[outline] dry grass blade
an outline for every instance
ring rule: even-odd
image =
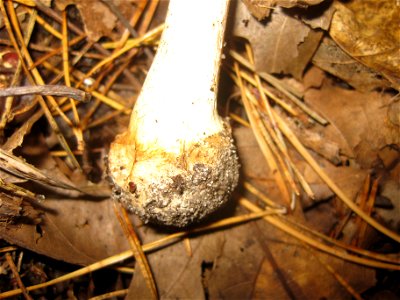
[[[320,232],[313,230],[306,226],[294,221],[287,218],[282,218],[282,222],[283,221],[293,226],[294,226],[312,236],[320,239],[328,243],[344,249],[353,253],[374,259],[393,264],[400,264],[400,259],[393,258],[383,254],[376,253],[363,249],[348,245],[340,241],[320,233]]]
[[[233,113],[230,113],[229,116],[231,119],[237,122],[245,127],[251,128],[249,127],[251,127],[250,123],[245,120],[239,116]]]
[[[108,80],[103,90],[103,94],[107,94],[111,87],[124,70],[126,70],[131,62],[138,52],[137,49],[132,49],[128,54],[126,58],[125,57],[125,62],[121,64]],[[84,117],[83,122],[84,127],[89,128],[93,127],[98,125],[89,124],[89,120],[99,107],[101,102],[98,98],[94,104]],[[136,25],[144,9],[146,3],[142,1],[138,8],[135,12],[131,19],[132,26]],[[124,34],[118,43],[119,46],[115,49],[119,49],[124,46],[129,35]],[[149,49],[145,48],[145,52],[149,58],[152,54]],[[145,24],[141,23],[146,29],[150,25],[144,22]],[[154,12],[150,12],[150,16],[151,18]],[[119,114],[119,112],[115,114],[115,116]],[[114,114],[115,112],[110,113]]]
[[[327,253],[348,261],[367,266],[372,267],[386,269],[396,270],[400,270],[400,265],[385,263],[353,255],[346,252],[326,245],[306,235],[287,224],[279,218],[275,216],[265,216],[263,219],[275,227],[303,242],[320,250]],[[259,207],[252,203],[248,200],[242,197],[239,201],[240,205],[253,212],[258,212],[262,211]]]
[[[265,118],[261,114],[258,109],[259,107],[258,102],[254,95],[245,87],[245,91],[248,99],[250,100],[251,106],[254,111],[254,113],[259,121],[260,130],[263,138],[271,150],[274,156],[277,160],[284,176],[288,183],[289,183],[292,190],[298,197],[300,194],[292,175],[291,165],[293,165],[289,156],[285,148],[280,141],[272,128],[268,122],[265,122]],[[295,208],[295,197],[292,197],[292,201],[290,202],[290,206],[292,210]]]
[[[22,64],[22,66],[31,84],[39,83],[40,85],[44,85],[44,82],[36,68],[32,70],[32,74],[28,71],[28,67],[34,63],[33,62],[27,49],[21,31],[12,1],[8,1],[8,6],[10,13],[11,19],[13,23],[13,27],[12,27],[6,10],[4,5],[4,1],[0,0],[0,9],[3,15],[3,19],[10,39],[17,53]],[[65,138],[61,133],[58,126],[44,100],[40,95],[38,100],[51,127],[56,134],[62,147],[67,151],[69,157],[76,168],[80,169],[79,164],[72,152]],[[52,96],[47,96],[50,102],[56,110],[60,111],[60,109]],[[20,43],[21,43],[21,49],[18,44],[13,32],[13,28],[15,30]],[[30,15],[34,20],[37,13],[35,11]],[[61,112],[62,117],[69,122],[69,119]],[[28,66],[25,64],[24,56],[28,62]],[[21,50],[25,54],[22,56]]]
[[[25,6],[34,7],[36,5],[35,0],[13,0],[13,2],[19,3],[25,5]]]
[[[281,153],[276,155],[278,159],[284,160],[286,164],[281,163],[283,169],[287,179],[296,195],[299,196],[300,194],[294,181],[294,174],[298,178],[299,182],[309,197],[313,200],[314,195],[310,187],[290,158],[284,138],[277,125],[269,102],[266,95],[272,96],[272,93],[265,93],[261,81],[259,74],[254,72],[253,76],[255,82],[255,86],[258,90],[262,102],[256,100],[252,93],[247,89],[249,99],[251,99],[258,109],[268,117],[268,122],[266,117],[263,118],[260,116],[265,129],[267,130],[268,134],[263,134],[265,135],[267,143],[270,138],[271,149],[275,149],[275,145]],[[249,62],[253,69],[255,69],[254,64],[254,59],[252,50],[249,44],[246,42],[246,51],[249,58]],[[291,208],[293,211],[295,208],[295,197],[292,197]],[[275,99],[278,97],[271,97]],[[244,72],[240,73],[244,75]],[[282,155],[283,159],[280,159]]]
[[[62,13],[63,22],[62,23],[62,55],[63,61],[64,79],[66,87],[71,87],[70,73],[69,69],[69,56],[68,52],[69,46],[68,38],[67,15],[66,9]],[[79,115],[76,107],[75,102],[72,98],[69,98],[72,109],[73,115],[74,120],[72,130],[76,138],[77,142],[77,149],[84,152],[85,146],[85,141],[84,143],[82,128],[81,128]]]
[[[374,179],[369,196],[366,200],[367,200],[364,206],[364,209],[368,215],[371,215],[373,209],[377,194],[379,185],[379,178],[375,180]],[[360,247],[364,242],[367,229],[368,225],[366,222],[362,221],[359,226],[359,232],[357,238],[356,244]]]
[[[283,133],[296,149],[308,163],[312,168],[328,186],[348,207],[370,225],[382,233],[386,235],[396,241],[400,243],[400,236],[396,233],[387,228],[378,222],[366,213],[355,204],[350,198],[346,196],[340,188],[330,178],[314,159],[297,138],[277,113],[275,113],[276,118],[278,125]]]
[[[282,211],[275,210],[271,210],[267,211],[260,211],[256,213],[252,213],[241,216],[233,217],[221,220],[206,226],[197,228],[191,231],[179,232],[168,236],[159,240],[143,245],[142,249],[145,252],[152,251],[164,246],[168,245],[179,240],[183,237],[187,236],[192,233],[200,233],[218,229],[228,226],[238,225],[243,223],[261,218],[267,215],[276,214],[282,214]],[[78,277],[112,265],[120,262],[133,256],[132,250],[128,250],[90,265],[54,279],[47,282],[32,286],[26,287],[27,291],[35,290],[46,287]],[[11,297],[22,293],[21,289],[16,289],[10,291],[4,292],[0,294],[0,299]]]
[[[128,113],[129,112],[125,112],[129,110],[125,105],[93,89],[90,93],[93,97],[98,99],[105,104],[116,110],[123,111],[124,113]],[[44,62],[42,66],[56,74],[59,74],[63,72],[50,64],[46,62]],[[72,78],[71,79],[72,81],[76,81]]]
[[[23,283],[16,267],[10,253],[6,253],[6,259],[9,266],[20,289],[21,289],[22,293],[27,300],[32,300],[27,291],[26,288]]]
[[[141,271],[152,296],[152,299],[158,299],[158,294],[157,289],[153,275],[149,264],[147,259],[145,255],[140,241],[129,219],[129,217],[125,209],[121,205],[114,202],[114,211],[126,237],[128,240],[134,257]],[[122,210],[122,217],[120,214],[118,209]]]
[[[310,108],[296,97],[285,89],[278,80],[267,74],[257,74],[262,78],[280,91],[284,94],[291,100],[300,108],[311,117],[321,124],[326,126],[329,122],[321,116]],[[254,66],[247,60],[239,54],[233,50],[230,50],[229,53],[235,60],[250,70],[256,73]]]
[[[63,46],[61,46],[61,47],[53,49],[39,58],[37,61],[32,64],[30,68],[32,69],[35,68],[52,57],[58,54],[63,51]],[[69,40],[69,45],[70,47],[82,41],[86,36],[87,35],[81,35],[74,38],[70,41]]]
[[[355,289],[351,286],[349,284],[332,266],[326,263],[323,259],[319,257],[319,255],[315,253],[311,248],[310,250],[311,254],[315,257],[326,270],[333,275],[338,282],[343,286],[354,299],[361,300],[363,299],[359,293],[357,293]]]
[[[263,129],[261,121],[255,109],[253,104],[248,100],[247,95],[246,89],[241,79],[240,74],[239,66],[235,61],[234,67],[239,88],[240,88],[242,100],[246,110],[247,115],[250,121],[251,127],[253,130],[254,134],[267,162],[280,190],[283,197],[284,201],[289,204],[291,202],[289,193],[285,182],[276,162],[273,154],[267,143],[263,134],[261,131]]]
[[[37,16],[37,20],[38,24],[39,24],[47,31],[54,36],[60,40],[62,40],[62,34],[55,30],[53,26],[48,23],[42,18],[39,16]]]
[[[243,184],[244,188],[251,193],[257,197],[265,203],[270,206],[274,208],[277,208],[286,209],[286,208],[278,206],[277,204],[270,199],[263,193],[260,191],[249,182],[245,181]]]
[[[1,248],[0,249],[0,253],[2,253],[14,251],[18,249],[17,247],[13,246],[9,246]]]
[[[14,97],[10,96],[6,98],[6,100],[1,117],[0,124],[0,134],[3,134],[3,131],[8,121],[12,120],[13,116],[11,113],[12,106],[14,101]],[[29,43],[35,24],[35,15],[31,14],[29,20],[28,25],[25,32],[25,44]],[[22,69],[22,64],[20,60],[18,60],[17,66],[10,84],[10,87],[14,87],[18,85],[21,80],[20,78],[20,74]]]
[[[97,296],[89,298],[89,300],[100,300],[109,299],[111,298],[124,296],[128,293],[128,289],[121,289],[123,290],[119,290],[107,293]]]
[[[48,185],[50,187],[57,187],[69,190],[73,190],[78,191],[78,189],[71,185],[57,180],[48,176],[41,171],[17,157],[10,153],[0,148],[0,169],[10,173],[18,177],[37,182],[44,185]]]
[[[296,176],[299,182],[303,189],[310,198],[314,200],[315,196],[311,189],[311,188],[295,165],[292,161],[282,137],[278,136],[272,128],[276,126],[274,124],[270,125],[270,122],[267,122],[265,115],[265,108],[258,104],[258,102],[254,95],[247,89],[246,90],[249,99],[253,102],[257,111],[262,110],[259,114],[260,119],[263,126],[267,131],[263,135],[268,143],[272,145],[271,149],[275,148],[275,144],[279,151],[275,150],[274,152],[278,158],[283,169],[287,179],[296,195],[300,194],[294,181],[293,177]],[[295,209],[295,202],[291,202],[291,209]],[[281,155],[284,158],[280,160]],[[285,165],[282,160],[285,159]],[[274,141],[269,141],[272,139]]]
[[[264,87],[261,86],[261,82],[257,80],[258,76],[254,75],[256,79],[253,79],[247,74],[240,70],[239,72],[241,76],[245,76],[249,79],[246,81],[251,81],[254,86],[258,88],[264,105],[261,107],[254,95],[250,92],[248,88],[244,87],[247,97],[254,105],[254,112],[258,117],[261,122],[260,131],[264,140],[275,156],[284,174],[294,193],[298,196],[300,193],[294,180],[293,175],[296,176],[301,186],[308,196],[312,199],[315,197],[310,187],[289,156],[286,146],[282,137],[274,122],[270,125],[262,116],[261,113],[266,114],[264,111],[260,113],[258,110],[266,110],[269,106],[268,100],[266,98],[265,94],[270,95],[267,93],[263,93]],[[251,125],[237,115],[231,114],[232,119],[247,127],[251,127]],[[291,209],[295,210],[295,201],[296,197],[292,197],[290,204]],[[234,81],[238,84],[238,78],[236,75],[230,74]],[[272,115],[269,112],[268,115]]]
[[[130,26],[135,27],[137,23],[141,17],[145,8],[147,4],[147,0],[145,1],[140,1],[136,4],[137,6],[135,11],[130,20]],[[115,42],[106,42],[102,44],[104,48],[108,48],[106,44],[112,44],[110,48],[120,48],[124,46],[128,39],[131,33],[130,31],[126,29],[124,33],[122,35],[119,41]],[[133,36],[134,39],[138,36]]]
[[[262,87],[262,90],[264,94],[270,98],[292,116],[298,116],[298,112],[285,102],[283,101],[268,90],[264,87]],[[257,87],[257,83],[252,76],[242,70],[240,70],[240,76],[254,87]]]
[[[105,259],[93,264],[62,276],[44,283],[39,284],[32,286],[26,287],[27,291],[35,290],[53,285],[62,282],[78,277],[111,265],[115,264],[124,260],[128,258],[132,257],[132,250],[128,250],[113,256]],[[0,299],[3,299],[18,295],[22,293],[22,289],[17,289],[5,292],[0,294]]]
[[[136,47],[139,47],[153,40],[159,36],[162,32],[164,28],[164,24],[163,24],[147,32],[147,33],[140,37],[127,42],[125,46],[119,50],[114,52],[113,54],[101,61],[96,65],[88,72],[87,71],[86,78],[87,78],[91,76],[99,70],[105,65],[106,65],[130,50]]]
[[[4,181],[0,178],[0,188],[9,192],[15,195],[33,200],[37,201],[38,200],[43,200],[44,198],[44,196],[35,194],[32,192],[19,186],[15,185],[11,183],[8,183]]]

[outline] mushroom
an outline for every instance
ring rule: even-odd
[[[143,220],[171,226],[183,227],[200,220],[225,204],[237,184],[239,175],[239,164],[228,121],[218,115],[216,106],[217,90],[223,43],[229,0],[200,1],[170,0],[165,26],[158,49],[133,110],[127,132],[118,135],[111,145],[108,160],[109,176],[113,185],[113,198],[120,201]]]

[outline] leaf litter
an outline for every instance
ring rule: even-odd
[[[24,87],[28,79],[31,85],[70,85],[92,95],[92,102],[81,103],[64,96],[7,95],[1,99],[1,151],[0,238],[19,248],[4,248],[5,273],[18,285],[4,284],[0,298],[24,293],[25,298],[51,295],[46,286],[59,283],[59,295],[73,295],[83,298],[120,296],[128,298],[232,298],[359,299],[363,296],[395,293],[395,288],[378,280],[376,270],[399,270],[398,238],[399,226],[399,134],[396,47],[389,48],[384,32],[396,27],[397,8],[382,0],[372,7],[355,0],[341,5],[333,1],[246,1],[247,8],[239,0],[226,48],[237,53],[224,61],[222,94],[230,95],[229,110],[242,167],[242,182],[230,204],[207,220],[182,232],[141,223],[137,218],[115,210],[109,196],[110,190],[103,176],[108,145],[127,122],[126,117],[150,65],[165,13],[165,1],[121,2],[115,6],[106,5],[108,1],[95,2],[95,15],[80,2],[55,0],[52,6],[30,1],[17,1],[14,7],[10,0],[3,1],[0,33],[1,53],[14,53],[12,60],[0,55],[0,87]],[[57,269],[57,264],[44,260],[44,256],[84,267],[55,278],[47,271],[50,281],[37,286],[30,275],[33,265],[38,271],[45,264]],[[106,267],[110,281],[105,285],[95,274],[79,281],[78,277]],[[368,30],[386,15],[390,15],[379,29],[382,33],[370,38]],[[10,29],[19,27],[21,34],[13,43]],[[80,42],[65,49],[67,43],[79,37]],[[348,28],[353,35],[343,34],[337,28]],[[372,56],[367,50],[372,42],[375,50]],[[376,7],[374,18],[365,17]]]

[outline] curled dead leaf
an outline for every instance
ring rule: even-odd
[[[336,11],[334,14],[330,30],[330,35],[341,48],[351,56],[362,63],[368,66],[388,79],[393,84],[396,89],[400,89],[400,7],[396,1],[388,0],[365,1],[359,0],[355,0],[342,3],[336,3]]]

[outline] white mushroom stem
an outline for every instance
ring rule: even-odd
[[[216,111],[216,99],[219,70],[228,2],[224,0],[210,1],[177,0],[170,2],[169,11],[164,32],[154,61],[143,86],[142,92],[136,104],[130,125],[130,131],[134,132],[136,126],[137,130],[136,138],[140,143],[155,145],[171,152],[179,153],[184,143],[191,143],[220,131],[223,125]]]
[[[201,1],[171,0],[169,6],[163,34],[154,60],[132,113],[128,132],[117,137],[110,150],[109,161],[110,178],[115,186],[115,196],[144,219],[169,225],[184,226],[207,215],[224,204],[238,181],[238,166],[236,153],[232,141],[229,125],[218,115],[216,107],[217,90],[225,26],[229,2],[225,0]]]

